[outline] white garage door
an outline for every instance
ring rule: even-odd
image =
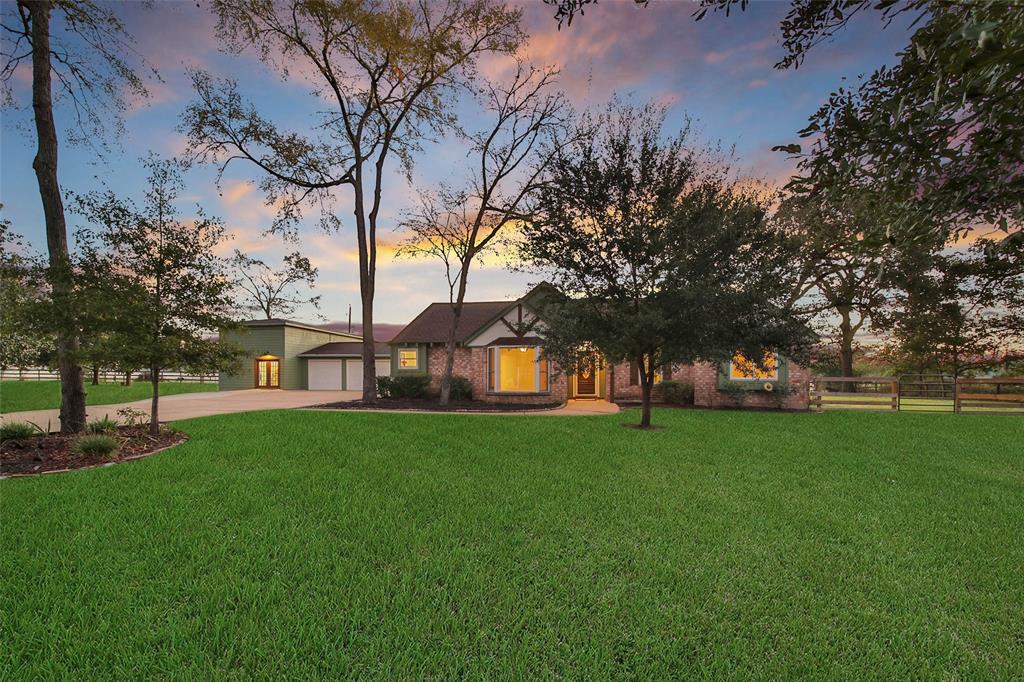
[[[323,359],[319,360],[311,359],[307,361],[308,373],[308,390],[342,390],[342,364],[340,360]]]
[[[356,391],[362,391],[363,368],[361,359],[345,359],[346,375],[346,386],[347,390]],[[390,376],[390,360],[386,359],[379,359],[375,361],[375,368],[376,376]]]
[[[345,359],[346,375],[346,389],[353,391],[362,391],[362,363],[361,359]]]

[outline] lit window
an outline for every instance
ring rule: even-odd
[[[403,369],[417,369],[419,364],[418,361],[418,353],[417,349],[399,349],[399,367]]]
[[[539,348],[523,346],[521,347],[496,347],[488,349],[488,389],[497,392],[545,392],[549,391],[548,361],[541,357]]]
[[[729,372],[730,380],[742,381],[747,380],[778,380],[778,359],[776,353],[767,353],[762,360],[763,370],[750,360],[741,355],[737,354],[730,363]]]

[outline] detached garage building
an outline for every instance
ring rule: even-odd
[[[330,390],[362,390],[361,352],[362,338],[357,335],[333,331],[283,319],[246,321],[242,329],[222,333],[222,339],[242,347],[246,352],[236,373],[220,373],[219,390],[233,390],[259,388]],[[390,355],[387,344],[376,343],[377,376],[390,375]]]

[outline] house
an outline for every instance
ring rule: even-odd
[[[550,287],[543,283],[515,301],[466,302],[455,334],[456,346],[454,373],[471,381],[474,399],[492,402],[551,403],[572,399],[636,403],[642,398],[638,371],[633,363],[608,364],[597,352],[584,369],[571,375],[561,371],[542,354],[544,324],[538,313],[538,304]],[[246,323],[240,332],[227,332],[225,338],[242,346],[247,352],[240,372],[220,374],[220,389],[263,388],[318,390],[362,390],[361,337],[285,320],[259,320]],[[783,358],[769,357],[763,372],[739,356],[730,362],[661,367],[655,381],[673,379],[693,384],[696,406],[716,407],[737,405],[733,394],[742,390],[743,405],[807,409],[809,370]],[[375,342],[376,375],[429,374],[435,390],[439,385],[445,363],[445,346],[453,314],[450,302],[432,303],[387,343]]]
[[[580,371],[574,374],[561,373],[541,352],[545,327],[536,307],[550,285],[541,284],[516,301],[466,302],[455,335],[456,346],[454,374],[469,379],[476,399],[494,402],[560,402],[569,399],[606,400],[616,402],[637,402],[642,398],[637,367],[632,363],[607,364],[598,354]],[[697,406],[716,407],[737,405],[730,392],[743,391],[742,405],[807,409],[809,370],[785,359],[772,356],[766,359],[767,372],[740,357],[718,365],[711,363],[665,367],[656,375],[656,381],[671,379],[687,382],[694,386],[694,402]],[[429,373],[436,388],[443,373],[446,341],[453,315],[452,306],[447,302],[431,304],[391,340],[391,375]]]
[[[284,319],[268,319],[245,322],[240,330],[230,330],[221,334],[222,340],[233,343],[245,350],[239,370],[231,373],[221,372],[219,378],[219,390],[266,388],[317,390],[362,390],[362,338],[358,335],[334,331]],[[377,376],[389,374],[390,369],[390,349],[386,343],[375,343]]]

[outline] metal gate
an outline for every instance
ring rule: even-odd
[[[898,406],[898,411],[933,412],[955,412],[956,380],[954,376],[942,374],[904,374],[899,377]]]

